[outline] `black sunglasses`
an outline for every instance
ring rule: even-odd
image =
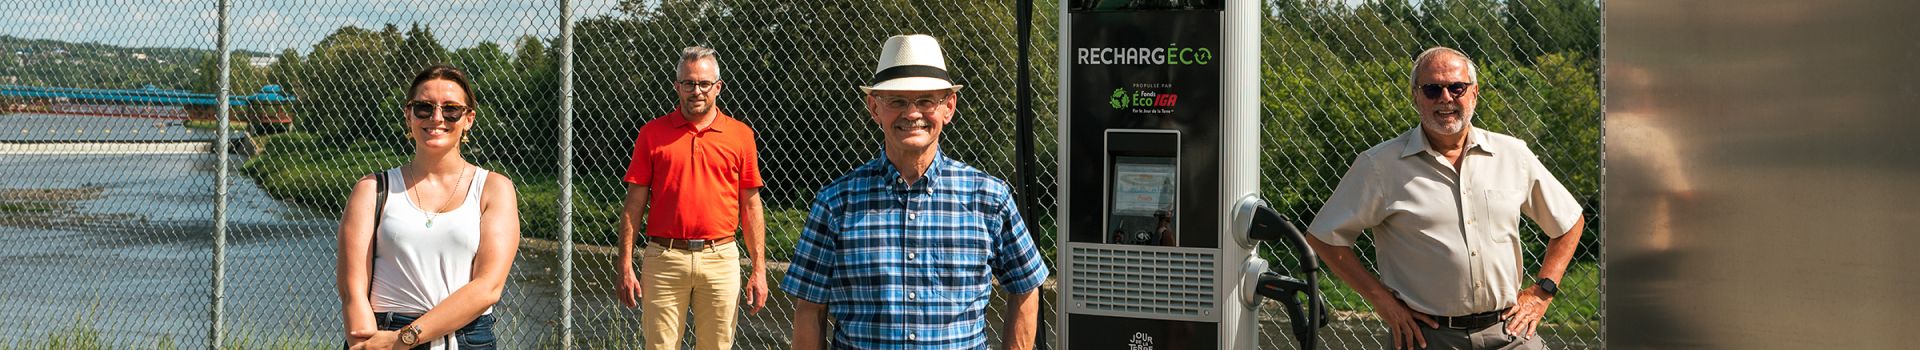
[[[420,119],[434,119],[436,111],[440,114],[441,118],[450,123],[456,123],[472,109],[468,106],[452,104],[438,105],[423,101],[413,101],[406,104],[406,108],[413,117]]]
[[[1426,98],[1431,99],[1437,99],[1441,98],[1443,89],[1457,98],[1463,95],[1473,83],[1459,82],[1448,84],[1423,84],[1418,86]]]

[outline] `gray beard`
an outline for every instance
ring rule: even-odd
[[[1422,122],[1423,126],[1432,131],[1445,135],[1453,135],[1463,132],[1471,127],[1471,118],[1463,118],[1457,123],[1453,125],[1446,125],[1438,121],[1428,121],[1423,118]]]

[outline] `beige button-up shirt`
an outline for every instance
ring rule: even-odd
[[[1579,219],[1583,208],[1520,139],[1476,128],[1471,129],[1460,169],[1454,169],[1442,154],[1430,148],[1419,126],[1360,154],[1307,230],[1317,238],[1330,245],[1349,246],[1366,230],[1373,231],[1377,265],[1382,282],[1415,311],[1437,316],[1459,316],[1502,309],[1515,304],[1520,289],[1529,274],[1521,270],[1522,243],[1518,228],[1520,215],[1530,217],[1551,237],[1563,236]]]

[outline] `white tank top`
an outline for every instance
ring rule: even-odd
[[[481,196],[489,171],[475,168],[463,204],[450,212],[434,215],[428,226],[428,212],[415,203],[407,193],[407,187],[398,167],[386,171],[388,199],[376,235],[376,247],[373,260],[372,307],[374,312],[390,312],[416,315],[425,313],[471,281],[474,261],[480,241]],[[490,314],[493,308],[489,307],[483,314]]]

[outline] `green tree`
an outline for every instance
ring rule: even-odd
[[[1515,57],[1531,60],[1535,57],[1546,53],[1569,52],[1588,58],[1599,57],[1600,21],[1600,8],[1591,1],[1577,0],[1508,0],[1505,21],[1508,30],[1520,36],[1516,41],[1513,50]]]
[[[1458,49],[1479,61],[1488,62],[1513,59],[1509,52],[1515,40],[1513,36],[1502,23],[1504,5],[1498,0],[1427,0],[1422,5],[1427,38],[1433,45],[1448,46]]]
[[[410,77],[415,71],[431,65],[447,63],[448,51],[436,39],[430,28],[424,28],[417,23],[413,23],[410,27],[396,50],[392,53],[396,63],[395,68],[404,70],[404,75]]]
[[[267,69],[262,67],[255,67],[250,64],[249,56],[235,54],[230,56],[230,92],[234,95],[247,95],[258,91],[263,86],[267,84]],[[217,93],[219,89],[219,59],[215,56],[208,56],[197,65],[199,71],[205,73],[197,76],[190,88],[192,92],[207,93]]]
[[[482,70],[473,74],[482,106],[491,113],[483,119],[485,125],[476,125],[473,154],[523,172],[539,174],[557,174],[558,164],[553,161],[558,156],[558,103],[558,66],[550,49],[538,37],[524,36],[516,40],[513,57],[508,58],[495,47],[484,49],[492,52],[485,63],[467,66]]]
[[[285,94],[297,96],[305,89],[305,79],[302,74],[305,68],[304,59],[297,50],[289,48],[282,51],[275,62],[266,67],[266,83],[281,85]]]
[[[340,28],[316,44],[307,62],[304,77],[306,91],[302,91],[302,101],[296,105],[296,130],[308,130],[320,136],[325,144],[344,146],[362,141],[377,141],[395,148],[403,141],[403,131],[398,119],[398,96],[404,94],[406,74],[392,68],[389,43],[394,42],[385,34],[349,26]]]

